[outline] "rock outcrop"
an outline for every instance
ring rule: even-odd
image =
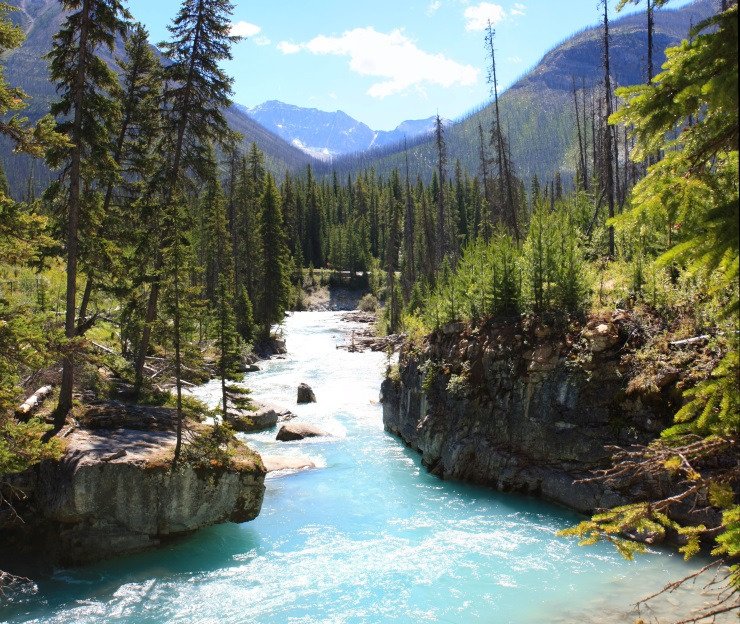
[[[300,440],[311,437],[316,437],[331,436],[328,432],[309,424],[301,423],[288,423],[280,428],[276,437],[277,441],[291,441]]]
[[[626,342],[635,335],[627,315],[617,315],[591,322],[582,329],[558,332],[548,327],[490,323],[477,329],[456,323],[433,334],[422,348],[405,348],[396,378],[385,380],[382,389],[384,427],[421,453],[424,466],[439,476],[537,495],[583,512],[624,503],[662,486],[645,480],[626,482],[613,490],[599,483],[578,483],[610,460],[608,446],[650,442],[670,420],[681,394],[676,392],[674,375],[655,376],[668,379],[656,395],[646,396],[630,390],[636,366],[623,356],[632,349]]]
[[[300,383],[297,390],[297,404],[303,404],[312,403],[316,402],[316,397],[314,392],[308,384],[304,383]]]
[[[46,549],[48,558],[67,564],[78,564],[142,550],[157,545],[165,538],[188,533],[203,527],[224,522],[243,522],[254,519],[260,512],[263,497],[265,469],[259,456],[242,445],[226,466],[215,461],[193,463],[182,461],[172,468],[175,433],[164,430],[78,428],[65,438],[66,450],[61,460],[43,462],[24,476],[34,519],[32,525],[23,529],[31,532],[31,537]]]
[[[286,409],[270,405],[257,405],[253,411],[233,411],[228,413],[227,417],[227,421],[233,428],[237,432],[249,433],[263,431],[271,428],[275,426],[280,422],[289,420],[295,417],[295,414]]]

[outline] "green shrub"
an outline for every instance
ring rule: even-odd
[[[378,300],[373,294],[369,293],[362,297],[358,305],[358,309],[365,312],[376,312],[378,307]]]

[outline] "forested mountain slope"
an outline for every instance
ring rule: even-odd
[[[11,18],[26,31],[27,38],[23,44],[3,59],[6,77],[9,83],[20,87],[31,97],[26,115],[34,121],[49,112],[50,103],[56,98],[55,87],[49,80],[48,65],[44,58],[51,48],[53,38],[63,20],[63,14],[59,0],[8,0],[9,4],[20,9],[11,14]],[[311,157],[266,129],[233,105],[226,113],[230,127],[243,135],[245,150],[254,141],[264,153],[268,169],[280,176],[287,170],[299,170],[314,161]],[[11,147],[3,139],[0,143],[0,162],[6,172],[11,190],[16,197],[22,197],[26,191],[30,174],[36,180],[35,188],[44,188],[49,180],[49,172],[41,162],[24,156],[10,158]],[[102,50],[100,55],[115,67],[114,57],[119,57],[124,53],[120,41],[113,56]]]
[[[567,177],[574,174],[577,145],[572,87],[574,78],[579,88],[584,84],[587,90],[598,87],[602,79],[602,31],[599,25],[573,35],[547,53],[538,64],[501,95],[500,100],[503,127],[508,133],[517,174],[526,180],[536,174],[541,179],[550,179],[558,168]],[[611,41],[612,78],[615,87],[643,83],[646,77],[647,31],[644,11],[614,20],[610,25]],[[713,14],[720,0],[699,0],[677,10],[663,9],[656,11],[654,43],[655,65],[657,71],[665,60],[664,49],[687,37],[690,28]],[[450,166],[458,159],[471,175],[479,171],[479,123],[487,134],[493,117],[493,105],[489,104],[464,119],[450,126],[445,136]],[[386,178],[394,168],[404,169],[404,157],[402,143],[384,150],[359,154],[334,162],[339,172],[353,172],[371,167]],[[426,140],[412,148],[409,155],[412,175],[420,174],[427,180],[436,166],[436,154],[433,140]]]

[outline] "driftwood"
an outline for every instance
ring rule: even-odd
[[[53,392],[53,386],[48,385],[40,388],[24,401],[22,405],[17,408],[16,413],[18,417],[30,416],[44,401]]]
[[[670,342],[670,346],[675,347],[692,345],[698,343],[706,341],[710,339],[710,335],[703,335],[695,337],[681,340]]]

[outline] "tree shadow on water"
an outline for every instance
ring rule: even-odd
[[[244,566],[260,555],[260,536],[248,523],[240,524],[227,523],[202,529],[189,535],[166,539],[160,547],[140,553],[123,556],[102,562],[79,567],[53,568],[48,562],[27,560],[19,569],[37,585],[37,591],[32,593],[21,591],[0,595],[0,622],[23,622],[36,619],[45,622],[51,613],[74,608],[86,603],[110,603],[123,586],[130,584],[139,585],[140,602],[144,602],[147,594],[158,585],[186,581],[196,581],[215,571]],[[136,622],[145,620],[135,616]]]

